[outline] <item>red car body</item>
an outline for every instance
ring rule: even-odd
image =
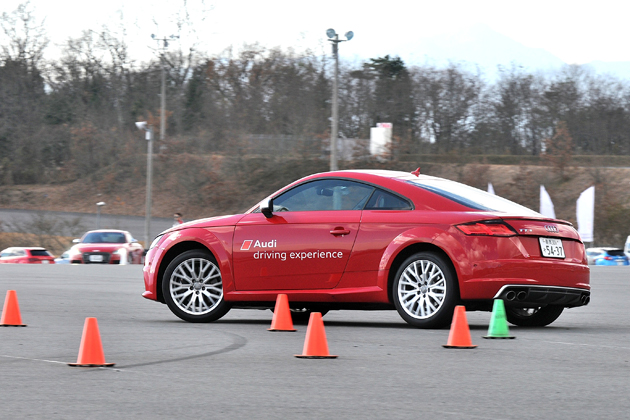
[[[454,304],[464,304],[470,310],[491,310],[493,299],[503,299],[510,310],[509,321],[521,325],[545,325],[559,316],[547,313],[587,304],[590,298],[589,272],[583,242],[569,222],[548,218],[514,203],[458,183],[433,177],[390,171],[340,171],[312,175],[290,184],[243,214],[202,219],[171,228],[156,238],[147,254],[144,268],[145,298],[167,303],[177,316],[191,322],[211,321],[217,317],[196,317],[208,313],[205,303],[187,294],[206,294],[204,283],[188,275],[187,266],[173,267],[183,253],[197,251],[209,252],[220,273],[223,303],[226,307],[272,307],[278,294],[287,294],[292,308],[325,311],[333,309],[398,309],[405,320],[419,327],[438,327],[450,323]],[[298,197],[309,193],[312,201],[325,201],[337,188],[337,209],[309,211],[308,199],[300,209],[277,206],[276,202],[302,203]],[[352,208],[344,209],[341,202],[353,194],[353,188],[366,196]],[[414,277],[417,267],[435,271],[437,280],[429,280],[430,271],[409,283],[409,276]],[[477,203],[487,201],[508,208],[510,212],[481,207]],[[330,191],[325,187],[309,187],[332,184]],[[175,283],[165,286],[172,278]]]
[[[120,263],[141,264],[143,261],[144,249],[132,236],[128,231],[108,229],[87,231],[80,240],[75,240],[76,244],[69,250],[70,263],[77,264],[122,264]]]
[[[54,257],[50,252],[43,248],[39,247],[11,247],[0,252],[0,263],[34,264],[54,264]]]

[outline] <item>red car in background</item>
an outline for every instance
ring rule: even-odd
[[[81,239],[74,239],[75,245],[68,251],[70,263],[75,264],[142,264],[144,252],[143,246],[137,242],[128,231],[119,230],[104,229],[86,232]]]
[[[523,326],[545,326],[556,320],[564,309],[586,305],[590,299],[590,274],[583,242],[570,222],[549,218],[508,200],[450,180],[413,173],[353,170],[315,174],[296,181],[273,194],[243,214],[202,219],[171,228],[154,239],[146,256],[144,270],[145,298],[165,303],[175,315],[188,322],[209,322],[221,318],[231,307],[252,308],[273,308],[278,294],[287,294],[295,320],[310,313],[341,309],[395,309],[407,323],[422,328],[444,327],[450,324],[455,305],[465,305],[468,310],[492,311],[493,299],[504,299],[508,322]]]
[[[40,247],[11,247],[0,251],[0,263],[38,264],[54,264],[54,256],[44,248]]]

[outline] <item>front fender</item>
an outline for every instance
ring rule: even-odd
[[[160,280],[159,273],[164,273],[168,264],[178,255],[186,250],[203,247],[210,251],[216,259],[221,271],[224,293],[234,290],[233,270],[232,255],[231,255],[234,226],[225,226],[221,227],[204,228],[198,227],[180,230],[168,233],[166,238],[159,244],[158,249],[154,254],[151,263],[150,271],[155,277],[155,288],[159,287]]]

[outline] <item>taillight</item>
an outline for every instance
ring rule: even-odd
[[[466,235],[483,236],[500,236],[504,237],[509,236],[515,236],[516,232],[506,224],[499,222],[473,222],[475,223],[470,223],[458,225],[455,226]]]
[[[604,259],[609,261],[612,260],[613,260],[613,258],[609,256],[605,256]]]

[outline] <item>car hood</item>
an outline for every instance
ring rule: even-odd
[[[181,224],[173,227],[162,232],[162,234],[177,231],[182,229],[191,228],[202,228],[224,226],[233,226],[237,224],[240,219],[245,215],[241,214],[237,214],[235,215],[228,215],[211,217],[209,218],[199,219]]]

